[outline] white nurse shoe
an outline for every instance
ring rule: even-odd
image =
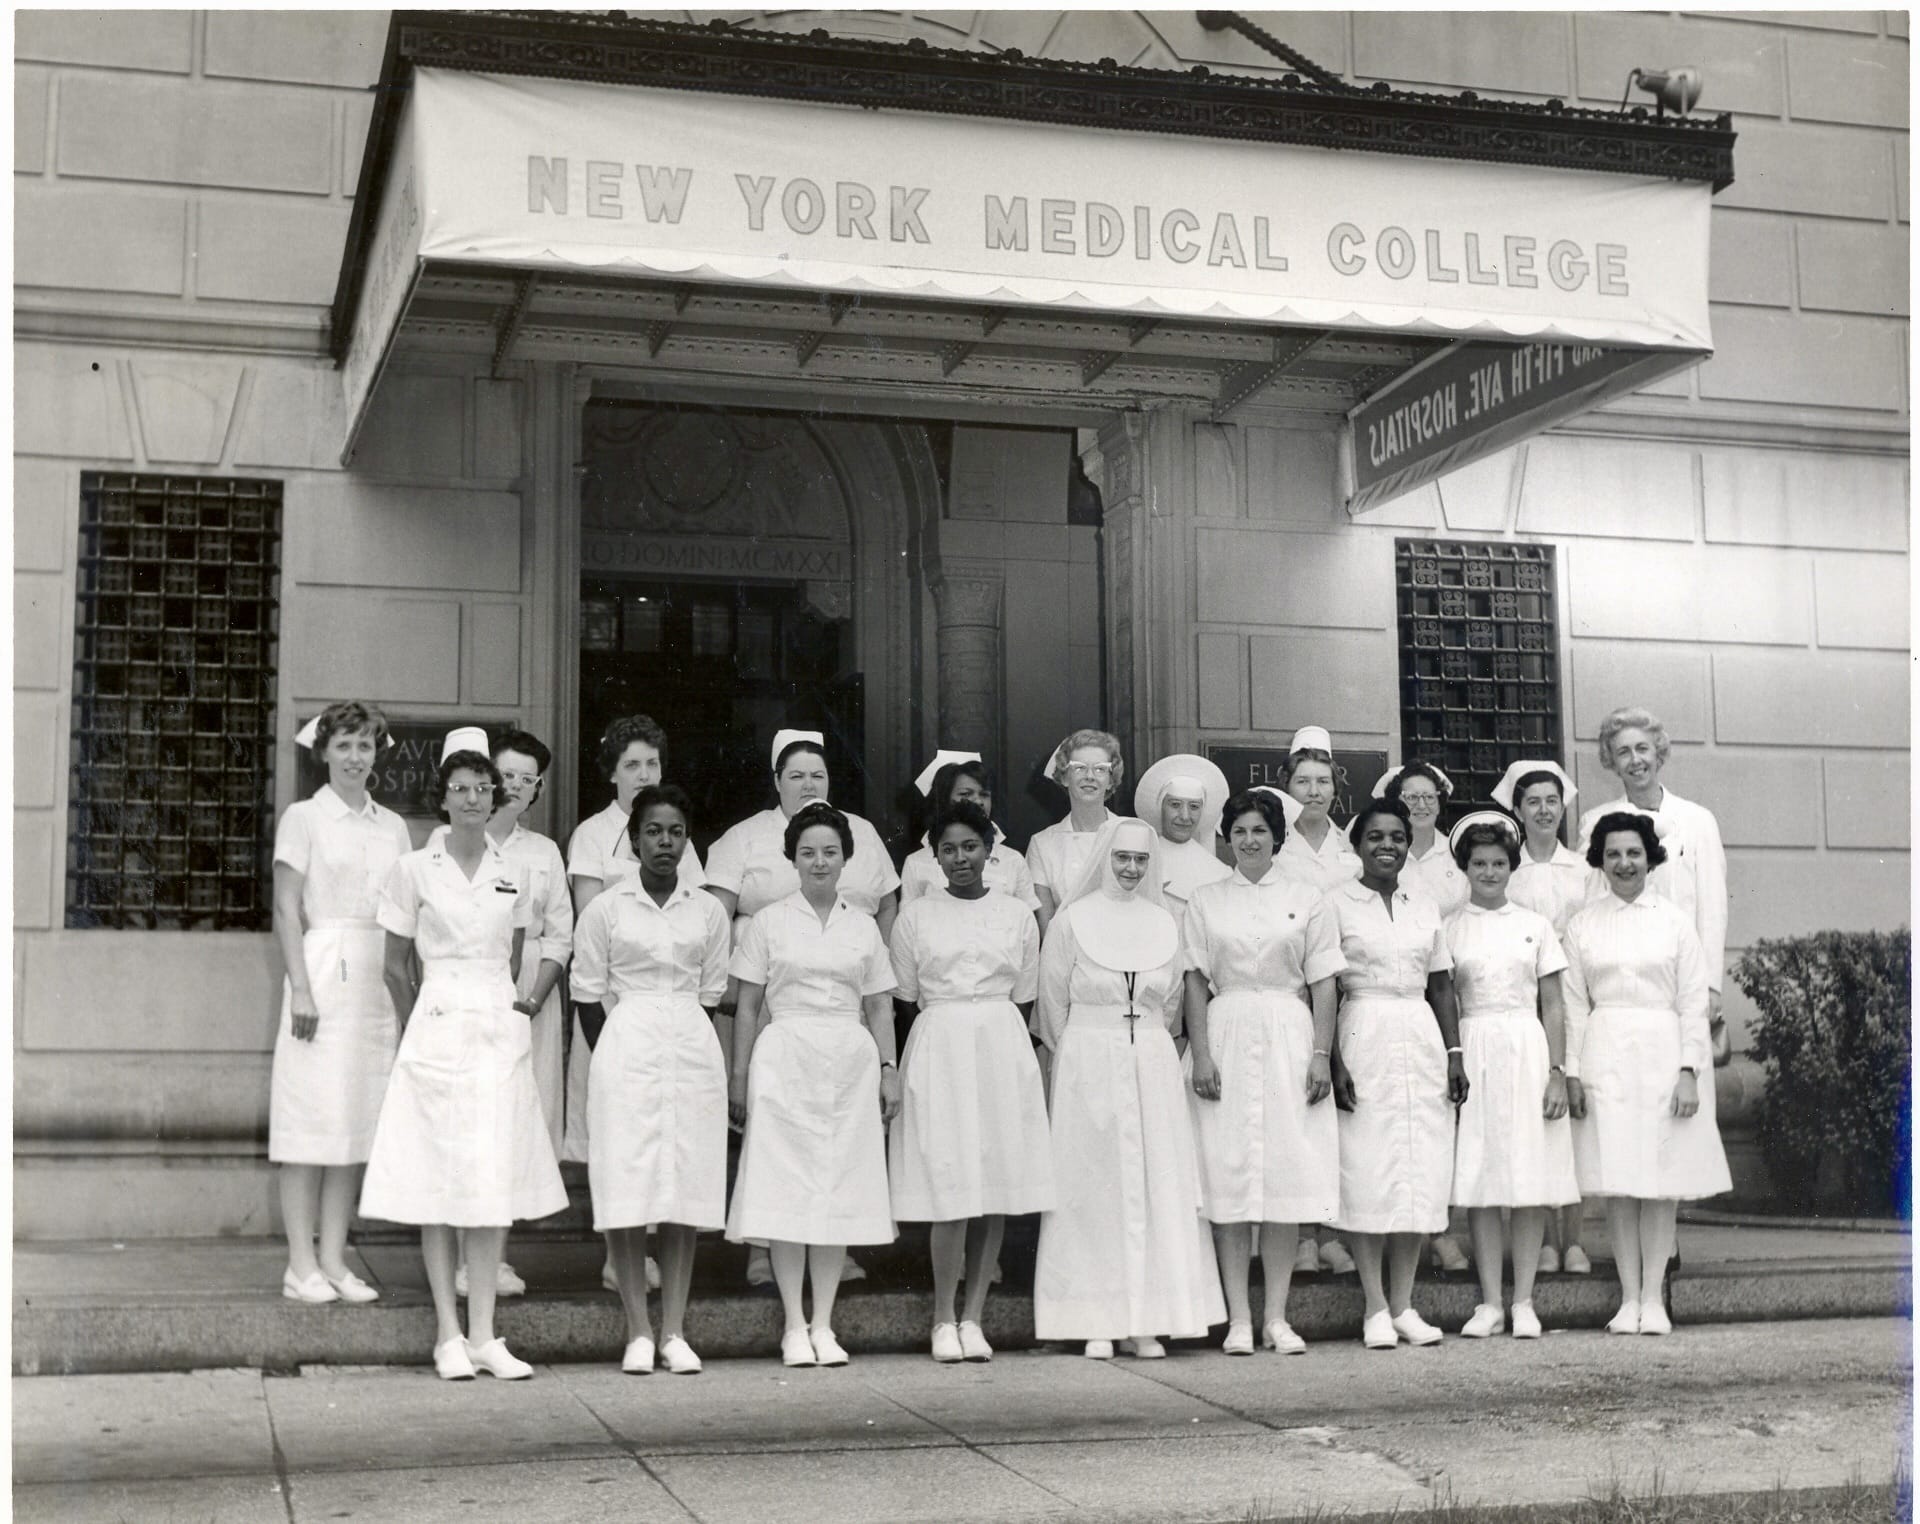
[[[1400,1314],[1391,1319],[1393,1328],[1405,1342],[1415,1347],[1437,1345],[1444,1337],[1442,1331],[1428,1323],[1410,1306]]]
[[[953,1323],[939,1323],[932,1329],[931,1352],[933,1360],[940,1363],[961,1363],[965,1357],[961,1345],[957,1325]]]
[[[624,1373],[643,1375],[652,1373],[655,1365],[655,1345],[651,1338],[643,1336],[630,1341],[623,1354],[621,1368]]]
[[[1367,1316],[1364,1322],[1362,1336],[1364,1346],[1369,1349],[1388,1350],[1396,1348],[1399,1342],[1399,1335],[1391,1314],[1383,1308],[1378,1312]]]
[[[1511,1307],[1511,1335],[1517,1339],[1538,1339],[1542,1337],[1542,1326],[1531,1301],[1516,1301]]]
[[[704,1369],[701,1360],[682,1337],[676,1336],[666,1339],[659,1349],[659,1356],[671,1374],[698,1374]]]
[[[1502,1331],[1505,1325],[1505,1314],[1500,1306],[1480,1303],[1461,1329],[1461,1336],[1469,1338],[1484,1339]]]

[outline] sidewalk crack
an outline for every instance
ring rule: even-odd
[[[556,1373],[556,1382],[574,1402],[592,1417],[616,1448],[663,1491],[696,1524],[707,1524],[702,1517],[644,1457],[635,1443],[613,1428],[585,1397]],[[548,1372],[554,1372],[554,1367],[546,1366]]]

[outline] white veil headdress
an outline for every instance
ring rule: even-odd
[[[1165,901],[1158,833],[1144,821],[1121,817],[1101,827],[1085,870],[1064,902],[1060,914],[1070,917],[1076,943],[1093,961],[1116,972],[1135,973],[1162,966],[1177,954],[1180,931]],[[1123,889],[1113,872],[1111,857],[1116,849],[1146,852],[1150,860],[1143,880],[1133,891]]]

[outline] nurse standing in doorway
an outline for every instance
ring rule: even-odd
[[[347,701],[330,705],[295,738],[325,764],[329,780],[312,797],[289,806],[279,823],[274,848],[274,925],[287,973],[272,1071],[269,1119],[269,1159],[280,1166],[279,1191],[289,1250],[282,1295],[303,1302],[373,1301],[379,1294],[347,1268],[344,1257],[347,1234],[398,1039],[396,1010],[381,977],[383,936],[376,918],[380,889],[391,866],[412,849],[405,821],[370,798],[367,790],[379,752],[389,742],[385,717],[366,703]]]

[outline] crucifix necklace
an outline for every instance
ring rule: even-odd
[[[1139,1014],[1134,1007],[1138,974],[1134,971],[1127,971],[1123,973],[1128,995],[1128,1008],[1123,1017],[1128,1023],[1130,1045],[1134,1043]]]

